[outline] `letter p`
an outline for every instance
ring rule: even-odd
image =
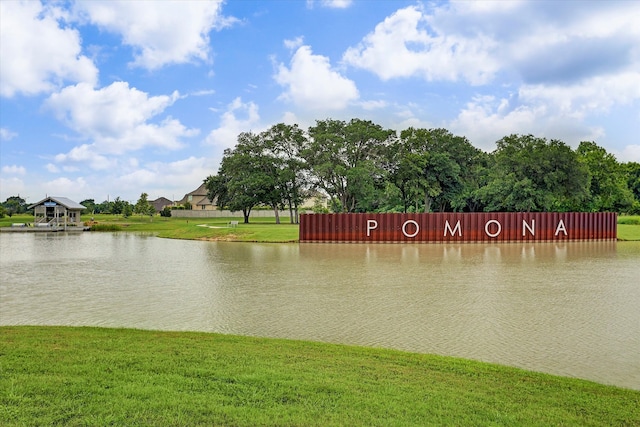
[[[370,219],[368,220],[367,221],[367,237],[369,237],[371,233],[371,230],[373,230],[377,229],[378,225],[378,222],[375,220]]]

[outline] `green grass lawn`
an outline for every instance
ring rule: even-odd
[[[553,425],[608,426],[631,426],[640,424],[640,392],[583,381],[460,359],[387,350],[287,340],[253,338],[204,333],[166,332],[114,329],[54,327],[0,327],[0,426],[40,425],[157,425],[308,426],[505,425],[547,426]]]

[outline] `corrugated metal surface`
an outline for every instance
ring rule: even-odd
[[[300,218],[300,242],[511,242],[534,241],[598,240],[615,240],[617,236],[617,213],[583,213],[579,212],[561,213],[499,213],[450,213],[404,214],[393,213],[377,214],[303,214]]]

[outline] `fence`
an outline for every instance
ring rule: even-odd
[[[300,242],[507,242],[546,241],[588,240],[617,240],[617,213],[583,213],[579,212],[559,213],[498,213],[436,213],[414,214],[385,213],[377,214],[304,214],[300,216]]]

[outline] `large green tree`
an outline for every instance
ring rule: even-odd
[[[299,223],[298,207],[303,203],[305,193],[310,183],[307,165],[302,156],[302,152],[308,140],[304,132],[296,125],[288,125],[280,123],[261,133],[260,138],[266,154],[271,155],[277,180],[277,187],[280,191],[281,200],[289,209],[291,223]]]
[[[629,211],[629,213],[636,215],[640,214],[640,163],[636,162],[630,162],[623,165],[626,175],[627,179],[627,183],[629,188],[633,194],[634,200],[632,207]]]
[[[155,213],[155,209],[148,200],[148,194],[143,192],[133,208],[133,212],[142,216],[147,215],[151,216]]]
[[[6,199],[2,204],[5,210],[5,213],[10,217],[15,214],[21,214],[27,212],[27,201],[19,196],[11,196]]]
[[[486,185],[478,191],[487,211],[563,211],[571,210],[580,205],[587,196],[588,172],[582,163],[578,161],[578,156],[569,146],[558,140],[548,140],[530,135],[510,135],[496,142],[497,148],[493,153],[494,161]]]
[[[385,150],[396,137],[395,131],[384,129],[380,126],[369,121],[354,119],[347,123],[339,120],[326,119],[317,121],[315,126],[309,128],[309,142],[302,154],[310,169],[316,185],[323,190],[332,198],[338,201],[343,212],[367,211],[373,208],[376,203],[376,191],[384,187],[384,170],[382,166]]]
[[[597,145],[595,142],[584,141],[580,143],[577,151],[580,162],[587,168],[589,176],[589,198],[584,210],[593,211],[606,211],[625,212],[632,206],[634,199],[633,194],[628,185],[627,176],[623,167],[612,154],[608,153],[605,149]]]
[[[466,138],[453,135],[445,129],[422,129],[410,128],[401,132],[400,138],[390,149],[389,180],[399,189],[402,197],[405,212],[410,205],[414,205],[417,211],[420,205],[425,212],[430,212],[435,205],[439,211],[469,209],[471,194],[478,187],[476,173],[476,168],[481,152],[470,144]]]
[[[249,223],[250,212],[256,205],[267,204],[273,207],[276,215],[276,221],[279,222],[278,209],[282,199],[282,192],[278,185],[278,168],[275,157],[265,152],[265,148],[261,136],[250,132],[240,133],[236,146],[232,149],[226,149],[217,175],[210,176],[205,181],[209,199],[216,202],[219,207],[225,207],[232,211],[243,211],[244,223]]]

